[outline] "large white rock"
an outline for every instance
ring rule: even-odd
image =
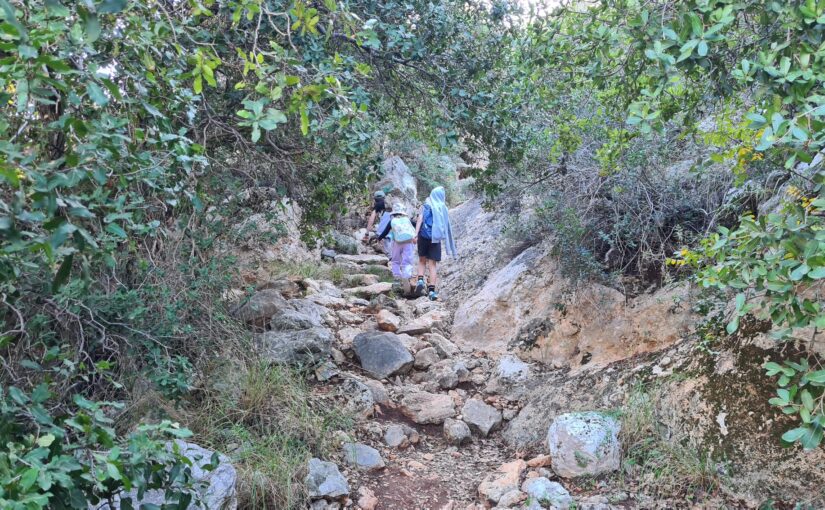
[[[618,438],[620,423],[612,417],[599,412],[581,412],[559,415],[548,428],[547,439],[553,472],[562,477],[569,478],[587,475],[591,476],[620,469],[621,450]]]
[[[237,492],[237,472],[226,456],[218,454],[219,464],[212,471],[206,468],[212,464],[212,457],[216,453],[192,443],[176,440],[180,453],[191,461],[191,474],[200,499],[200,506],[193,503],[189,505],[187,510],[196,510],[200,508],[206,508],[218,510],[234,510],[238,507]],[[161,490],[148,490],[139,500],[136,489],[121,496],[116,496],[112,507],[107,503],[103,503],[95,507],[89,507],[95,510],[120,510],[122,499],[131,498],[132,508],[139,508],[143,505],[155,505],[160,506],[171,502],[166,500],[165,491]],[[167,448],[171,451],[172,443],[168,443]]]

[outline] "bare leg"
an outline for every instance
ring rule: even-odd
[[[429,285],[436,286],[438,282],[437,281],[437,262],[433,260],[428,259],[429,267]]]
[[[429,260],[424,257],[419,256],[418,267],[418,271],[417,276],[421,276],[425,275],[425,267],[428,261]]]

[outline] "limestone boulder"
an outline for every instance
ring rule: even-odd
[[[367,445],[356,443],[345,443],[342,447],[343,454],[345,462],[350,465],[364,471],[373,471],[383,469],[385,464],[378,450]]]

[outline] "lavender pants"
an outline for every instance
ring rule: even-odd
[[[415,251],[413,243],[409,242],[404,244],[392,243],[391,262],[391,267],[394,277],[399,278],[404,278],[408,279],[412,277],[413,271],[413,262]]]

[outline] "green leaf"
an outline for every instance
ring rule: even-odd
[[[801,437],[800,442],[805,450],[812,450],[818,447],[823,437],[823,428],[817,424],[807,424],[806,433]]]
[[[812,279],[820,279],[825,278],[825,266],[821,266],[813,269],[809,272],[807,274],[808,277]]]
[[[109,102],[109,98],[107,97],[102,87],[100,87],[97,83],[93,82],[88,82],[86,88],[90,98],[93,102],[99,106],[105,106]]]
[[[814,401],[812,396],[807,389],[803,389],[800,394],[801,401],[805,408],[811,411],[814,409]]]
[[[735,333],[738,329],[739,325],[739,317],[735,317],[734,319],[727,324],[726,328],[727,334],[731,334]]]
[[[825,370],[818,370],[820,371],[811,372],[805,375],[805,377],[809,382],[820,383],[825,383]]]
[[[193,84],[193,91],[197,94],[201,94],[202,90],[202,79],[201,75],[197,75],[194,79]]]
[[[782,440],[789,443],[792,443],[797,441],[807,432],[807,428],[803,427],[800,427],[789,430],[782,435]]]
[[[67,280],[71,272],[73,260],[73,253],[64,258],[60,266],[52,283],[52,291],[53,293],[57,292],[60,288]]]
[[[127,4],[126,0],[104,0],[97,6],[96,11],[101,14],[108,13],[117,13],[122,11],[126,8]]]
[[[702,57],[703,57],[707,56],[708,52],[708,45],[706,41],[702,40],[703,41],[700,41],[697,47],[697,54]]]
[[[88,11],[84,9],[80,9],[79,11],[85,34],[85,41],[90,44],[94,43],[99,39],[101,32],[101,28],[97,14]]]
[[[20,479],[20,485],[24,492],[32,487],[36,481],[39,474],[39,470],[35,468],[28,468],[23,474]]]
[[[792,281],[798,281],[802,279],[810,270],[809,266],[804,263],[798,266],[791,272],[790,277]]]

